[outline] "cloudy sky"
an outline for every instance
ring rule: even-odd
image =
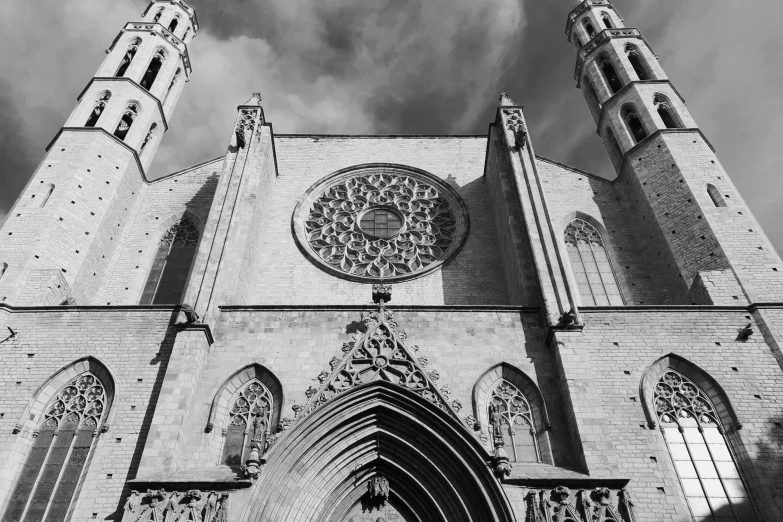
[[[563,35],[567,13],[574,4],[569,0],[193,0],[202,28],[191,49],[194,70],[149,175],[156,177],[223,154],[229,139],[237,107],[254,91],[262,91],[266,115],[277,133],[394,133],[481,134],[493,118],[499,91],[507,91],[524,108],[538,154],[605,176],[613,175],[580,92],[573,85],[574,51]],[[783,118],[779,117],[783,77],[779,23],[783,10],[781,0],[615,0],[615,5],[629,26],[641,28],[741,192],[778,249],[783,252],[783,185],[779,180],[783,157]],[[75,99],[104,58],[104,52],[125,22],[140,19],[146,0],[7,0],[0,5],[0,223],[44,154],[44,149],[75,105]]]

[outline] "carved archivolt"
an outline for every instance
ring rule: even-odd
[[[458,251],[467,236],[467,213],[460,197],[442,181],[428,174],[409,168],[390,165],[367,165],[331,176],[311,189],[294,213],[294,225],[300,245],[320,266],[357,280],[402,280],[412,278],[439,267]]]

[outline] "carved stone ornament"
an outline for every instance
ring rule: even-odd
[[[341,362],[336,366],[320,388],[310,396],[303,415],[297,416],[297,422],[339,394],[356,386],[375,381],[384,380],[406,388],[426,399],[459,420],[453,408],[416,359],[411,354],[398,335],[396,322],[392,312],[386,309],[381,302],[379,310],[364,315],[368,325],[367,331],[359,336]]]
[[[505,117],[507,129],[511,132],[514,138],[513,147],[523,151],[525,146],[527,135],[527,130],[525,126],[522,114],[519,109],[504,109],[503,113]]]
[[[241,109],[239,115],[239,120],[235,131],[237,144],[237,148],[245,148],[246,142],[250,139],[255,128],[255,122],[256,110],[245,109]]]
[[[386,477],[380,476],[374,476],[369,480],[367,484],[366,501],[365,505],[368,505],[369,510],[378,509],[385,507],[388,501],[390,492],[389,483]]]
[[[190,490],[184,493],[180,492],[168,493],[164,490],[150,490],[143,496],[136,491],[132,491],[124,506],[122,522],[228,522],[228,493],[204,492],[197,490]]]
[[[316,265],[329,272],[354,281],[365,282],[392,282],[410,279],[439,268],[459,251],[465,241],[468,230],[467,210],[460,196],[441,180],[429,174],[407,167],[381,164],[364,166],[337,173],[312,186],[294,212],[293,226],[300,248]]]

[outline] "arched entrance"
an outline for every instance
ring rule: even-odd
[[[385,381],[377,381],[345,392],[292,426],[290,430],[266,455],[267,460],[242,518],[242,522],[350,522],[376,522],[377,518],[400,522],[510,522],[515,520],[501,486],[492,474],[488,462],[492,457],[458,421],[431,403],[407,389]],[[380,482],[389,485],[385,497],[369,491]]]

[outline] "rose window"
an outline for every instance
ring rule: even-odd
[[[359,281],[383,279],[389,281],[410,279],[436,269],[458,252],[467,236],[468,220],[464,204],[458,194],[441,180],[419,170],[393,165],[368,165],[339,172],[314,185],[294,212],[294,229],[300,246],[316,264],[330,272]]]

